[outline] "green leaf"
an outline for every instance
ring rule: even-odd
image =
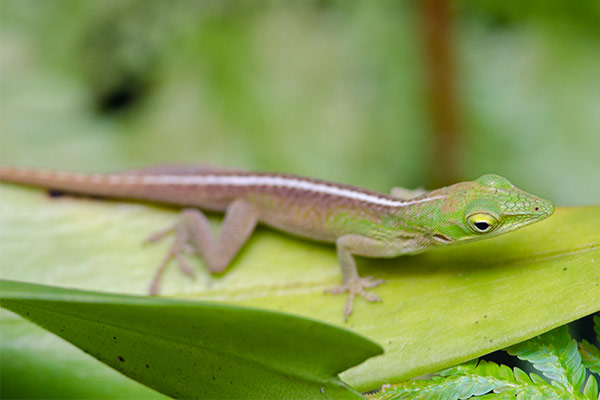
[[[593,316],[594,323],[594,327],[596,334],[597,341],[600,343],[600,314]]]
[[[0,344],[0,352],[2,359],[0,366],[0,398],[44,399],[167,399],[168,397],[130,379],[95,359],[59,337],[11,312],[2,309],[2,332]]]
[[[342,282],[334,246],[313,243],[260,227],[232,265],[222,276],[210,277],[199,260],[191,257],[190,262],[197,270],[197,279],[190,280],[173,267],[166,272],[162,291],[164,295],[223,301],[289,312],[333,323],[357,331],[385,347],[384,355],[344,372],[341,379],[359,390],[371,390],[387,382],[394,382],[439,370],[522,341],[594,312],[600,311],[600,280],[597,261],[600,257],[600,206],[560,209],[548,220],[499,237],[388,260],[358,259],[359,273],[386,279],[386,284],[373,290],[383,299],[383,304],[372,304],[357,298],[354,315],[344,324],[342,313],[345,297],[324,295],[323,291]],[[138,204],[67,198],[50,198],[43,192],[0,184],[0,252],[3,256],[3,278],[85,289],[146,294],[151,276],[170,243],[141,247],[140,243],[151,233],[172,223],[176,213]],[[19,343],[28,343],[35,338],[23,335]],[[219,218],[212,221],[218,226]]]
[[[579,344],[579,350],[584,366],[589,369],[592,373],[600,374],[600,351],[597,347],[585,340],[582,340]]]
[[[349,389],[337,377],[338,373],[381,352],[381,348],[373,342],[348,331],[321,323],[278,313],[235,306],[134,296],[114,295],[56,288],[10,281],[0,281],[0,305],[19,314],[74,344],[103,362],[130,377],[162,393],[178,398],[363,398],[360,394]]]
[[[427,399],[465,399],[475,396],[482,399],[487,398],[522,398],[527,399],[538,398],[542,399],[549,398],[564,398],[567,394],[562,387],[555,387],[542,380],[535,383],[520,369],[511,370],[507,367],[491,362],[481,360],[477,362],[472,361],[441,372],[430,380],[408,380],[397,385],[393,385],[377,393],[367,396],[373,400]],[[481,396],[492,391],[495,395]]]
[[[568,392],[573,393],[580,390],[585,381],[586,373],[582,363],[581,357],[578,351],[577,343],[569,334],[567,325],[564,325],[540,336],[515,345],[507,349],[508,353],[516,356],[521,359],[531,362],[535,368],[542,372],[549,379],[556,382],[566,388]]]
[[[583,394],[587,399],[592,400],[597,400],[598,398],[598,385],[596,380],[594,376],[590,375],[587,380],[586,384],[583,390]]]

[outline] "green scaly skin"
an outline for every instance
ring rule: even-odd
[[[429,192],[419,196],[414,200],[423,200],[439,197],[439,199],[418,203],[401,208],[392,209],[383,215],[345,210],[341,212],[332,211],[326,223],[328,229],[342,233],[349,232],[386,242],[388,246],[398,250],[390,253],[388,257],[424,251],[429,248],[483,239],[509,232],[529,224],[543,220],[554,213],[554,205],[550,201],[542,199],[517,188],[501,176],[489,174],[471,182],[463,182]],[[490,225],[487,229],[478,229],[476,222]]]

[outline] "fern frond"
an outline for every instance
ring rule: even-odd
[[[542,372],[546,377],[565,388],[570,393],[578,393],[585,381],[585,372],[576,341],[572,339],[568,332],[568,327],[565,325],[530,340],[515,345],[508,348],[507,352],[521,359],[531,362],[535,368]]]
[[[430,399],[459,400],[475,397],[479,399],[515,399],[520,400],[541,399],[575,399],[600,400],[598,393],[598,383],[594,375],[589,375],[586,381],[586,366],[592,373],[600,373],[600,349],[585,340],[578,344],[571,338],[566,325],[506,349],[508,353],[530,362],[550,380],[550,383],[536,373],[528,374],[518,368],[511,369],[507,366],[485,361],[473,361],[447,369],[434,375],[431,379],[407,381],[389,387],[377,393],[366,395],[370,400]],[[600,314],[594,318],[596,332],[600,337]]]
[[[529,375],[517,368],[513,370],[506,366],[481,360],[478,365],[476,362],[469,362],[446,370],[429,380],[419,380],[407,381],[390,387],[380,392],[366,396],[373,400],[428,399],[466,399],[473,396],[479,396],[490,393],[480,398],[501,399],[531,399],[572,398],[562,387],[549,385],[543,378],[534,383]]]
[[[579,344],[579,350],[584,366],[589,369],[592,373],[600,374],[600,350],[595,346],[584,339]]]

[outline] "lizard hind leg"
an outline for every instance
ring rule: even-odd
[[[219,273],[224,271],[247,240],[256,226],[258,219],[258,214],[251,205],[242,200],[236,200],[230,204],[226,211],[225,217],[218,238],[214,239],[209,221],[199,209],[183,209],[176,223],[151,235],[145,243],[152,243],[160,240],[172,232],[175,236],[173,243],[157,269],[152,281],[149,292],[152,296],[158,294],[161,278],[172,260],[176,261],[183,273],[187,275],[193,275],[192,269],[185,259],[184,255],[191,252],[200,255],[211,273]]]

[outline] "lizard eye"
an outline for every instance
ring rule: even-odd
[[[485,213],[476,213],[468,216],[466,220],[468,226],[473,232],[478,233],[487,233],[493,231],[499,224],[499,220],[495,216]]]

